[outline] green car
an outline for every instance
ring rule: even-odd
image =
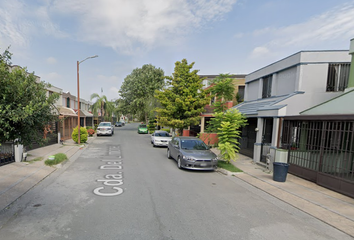
[[[141,134],[141,133],[148,134],[148,129],[146,124],[140,124],[138,128],[138,133]]]

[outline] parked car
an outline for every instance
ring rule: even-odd
[[[168,144],[167,152],[167,156],[169,159],[173,159],[177,161],[177,165],[179,169],[186,168],[184,169],[205,170],[215,170],[217,167],[217,161],[218,163],[217,155],[211,151],[209,147],[200,139],[195,137],[186,137],[180,136],[182,137],[174,137]]]
[[[148,133],[148,129],[146,124],[140,124],[138,128],[138,133],[141,134],[142,133],[147,134]]]
[[[170,142],[172,138],[171,136],[168,132],[164,131],[155,131],[151,136],[151,144],[153,144],[153,147],[160,146],[167,146],[169,142]]]
[[[116,122],[115,126],[118,127],[122,127],[123,126],[122,122]]]
[[[106,135],[110,135],[111,137],[114,133],[114,128],[111,123],[112,122],[102,122],[98,125],[97,130],[97,136]]]

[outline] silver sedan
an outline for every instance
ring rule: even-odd
[[[153,144],[153,147],[160,146],[167,146],[169,142],[170,142],[172,138],[168,132],[164,131],[155,131],[151,136],[151,144]]]
[[[167,153],[167,157],[175,159],[177,163],[178,168],[182,169],[181,168],[197,170],[214,170],[217,168],[217,164],[218,160],[216,154],[212,152],[208,146],[200,139],[195,137],[175,137],[168,143]]]

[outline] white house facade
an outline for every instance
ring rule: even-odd
[[[243,103],[233,106],[248,117],[249,125],[242,131],[241,146],[241,152],[253,158],[255,162],[269,163],[274,161],[276,149],[278,148],[281,136],[282,118],[286,116],[294,116],[307,109],[336,97],[343,93],[348,84],[350,64],[351,58],[347,51],[302,51],[260,69],[246,76],[245,98]]]

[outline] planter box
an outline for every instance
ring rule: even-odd
[[[207,144],[208,145],[214,145],[218,143],[218,138],[217,133],[201,133],[200,135],[200,139],[204,141],[203,142]]]

